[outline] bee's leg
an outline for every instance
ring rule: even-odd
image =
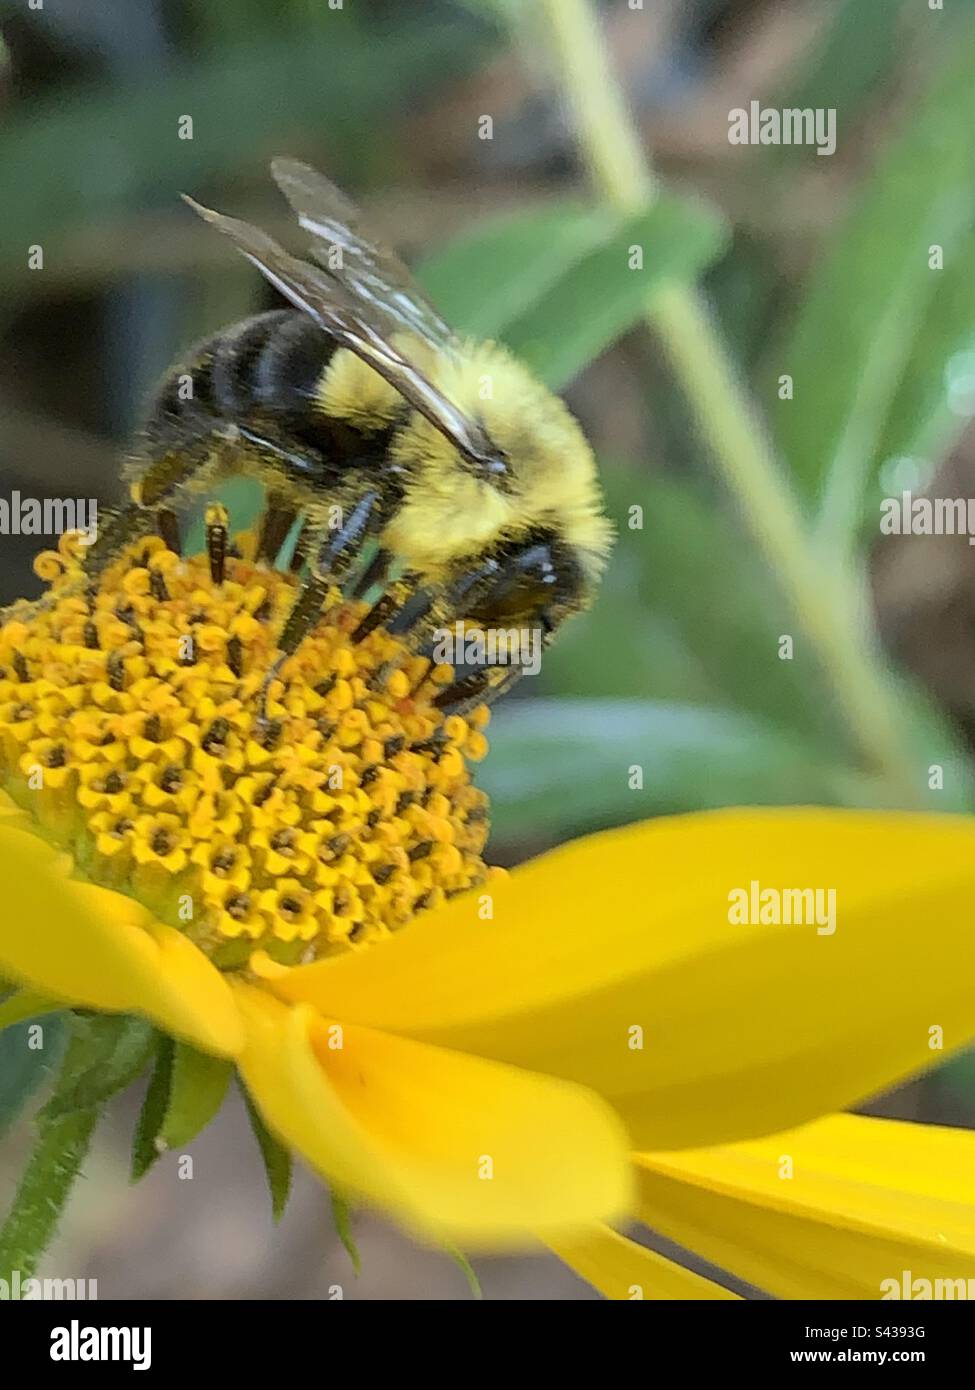
[[[390,553],[380,548],[349,590],[348,597],[354,600],[363,599],[370,589],[377,585],[385,583],[388,577],[392,557]]]
[[[156,512],[156,528],[168,549],[178,555],[182,555],[182,537],[178,517],[175,511],[166,507],[161,507]]]
[[[265,561],[272,567],[297,517],[297,510],[287,503],[283,494],[272,491],[268,496],[266,506],[262,517],[255,558],[258,562]]]
[[[290,574],[301,574],[308,560],[308,554],[314,535],[313,528],[305,521],[299,530],[288,567]]]
[[[89,549],[82,567],[89,584],[96,580],[122,547],[157,528],[157,517],[169,509],[166,505],[181,486],[193,479],[203,479],[208,471],[217,469],[218,459],[211,448],[194,450],[178,455],[168,454],[150,464],[133,488],[132,500],[112,516],[106,526],[101,527],[94,543]]]
[[[491,667],[466,675],[445,688],[434,699],[433,704],[445,713],[465,716],[481,704],[492,704],[514,686],[524,673],[521,666]]]
[[[529,671],[537,671],[541,653],[564,617],[581,607],[584,579],[574,553],[554,537],[537,537],[516,548],[507,548],[455,584],[453,611],[469,632],[478,631],[504,642],[507,664],[486,666],[482,671],[466,673],[436,695],[437,706],[462,715],[482,702],[492,703]],[[509,650],[509,634],[514,634],[516,650]]]
[[[229,529],[229,517],[226,507],[219,503],[212,503],[206,508],[205,521],[206,550],[208,558],[211,581],[217,585],[222,585],[225,575],[225,565],[228,551]]]
[[[271,683],[277,678],[284,663],[296,650],[320,619],[322,607],[330,589],[348,567],[356,547],[360,544],[374,518],[380,495],[378,491],[370,491],[360,498],[340,528],[333,533],[326,533],[312,562],[309,573],[299,586],[296,598],[284,624],[278,643],[279,655],[265,678],[261,693],[262,721],[266,718],[267,693]]]

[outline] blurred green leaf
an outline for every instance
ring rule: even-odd
[[[498,712],[491,726],[491,754],[478,770],[478,782],[491,796],[493,833],[499,841],[537,835],[554,836],[628,822],[655,814],[739,804],[843,803],[850,797],[851,776],[788,736],[734,711],[637,700],[586,700],[565,698],[514,702]],[[629,768],[642,766],[643,790],[630,790]]]
[[[620,220],[613,212],[566,201],[550,207],[510,213],[481,222],[438,249],[417,267],[417,275],[435,304],[455,328],[476,338],[489,339],[502,335],[504,327],[553,286],[584,256],[600,247],[619,228]]]
[[[667,195],[658,199],[651,210],[632,220],[603,245],[587,255],[502,330],[503,341],[552,389],[561,390],[589,363],[643,317],[656,292],[675,281],[692,280],[724,246],[724,224],[702,206]],[[629,260],[633,247],[642,250],[642,269],[632,269]]]
[[[340,178],[363,165],[371,149],[388,150],[389,142],[376,139],[376,126],[419,90],[432,95],[440,82],[453,81],[484,53],[484,34],[474,25],[394,20],[378,29],[368,43],[350,9],[330,12],[327,25],[301,28],[276,40],[214,47],[202,60],[163,72],[153,81],[62,91],[46,105],[34,104],[22,114],[8,113],[0,133],[0,194],[4,207],[4,235],[0,251],[0,274],[25,292],[35,287],[26,267],[28,245],[43,244],[46,258],[70,256],[70,236],[80,227],[146,203],[176,209],[181,190],[198,191],[207,180],[225,178],[267,156],[285,152],[298,131],[318,132],[333,154],[329,172]],[[193,140],[178,137],[178,121],[185,115],[193,118]],[[67,168],[79,171],[75,179],[62,177]]]
[[[862,0],[841,0],[826,23],[823,33],[797,80],[793,76],[781,94],[783,106],[795,108],[837,108],[838,130],[850,130],[852,121],[877,85],[903,56],[903,30],[900,26],[901,13],[907,8],[905,0],[885,0],[881,3],[866,3]],[[780,157],[785,147],[771,147]]]
[[[586,213],[573,204],[515,215],[470,233],[426,263],[421,279],[450,323],[476,336],[500,338],[552,388],[558,390],[642,317],[654,292],[669,282],[692,278],[720,251],[725,235],[722,221],[705,206],[665,194],[646,212],[622,222],[604,212]],[[642,267],[631,267],[633,248],[640,248]]]
[[[43,1047],[29,1047],[30,1029],[35,1020],[30,1020],[11,1026],[0,1033],[0,1137],[8,1129],[29,1099],[42,1085],[59,1062],[63,1053],[67,1034],[65,1015],[60,1014],[46,1015],[40,1022],[43,1032],[40,1036]]]
[[[783,598],[746,533],[709,490],[697,483],[633,470],[603,469],[608,514],[616,525],[619,539],[594,612],[572,622],[543,662],[544,688],[562,693],[630,695],[740,709],[787,734],[823,745],[834,758],[843,747],[843,734],[832,717],[830,695],[814,653],[799,635]],[[779,640],[782,635],[794,635],[794,659],[779,659]],[[642,529],[630,528],[633,507],[642,510]]]
[[[829,769],[829,789],[845,805],[891,804],[879,786],[842,766],[855,758],[835,717],[832,692],[807,644],[803,641],[761,559],[737,523],[701,484],[611,467],[602,471],[608,513],[617,526],[618,540],[594,609],[569,623],[544,658],[539,685],[543,695],[632,698],[661,704],[736,711]],[[933,810],[958,813],[974,809],[971,763],[956,734],[922,692],[889,673],[905,710],[906,756],[914,767],[918,799]],[[748,769],[739,788],[729,781],[725,793],[730,801],[747,802],[756,782]],[[779,638],[794,634],[793,660],[779,659]],[[943,769],[943,789],[929,790],[929,770],[935,764]],[[642,507],[643,529],[631,530],[628,523],[631,506]],[[801,777],[791,791],[796,802],[812,794]],[[583,824],[587,788],[575,791]]]
[[[975,55],[975,27],[968,26],[957,35],[951,60],[937,75],[919,106],[913,107],[815,274],[790,335],[769,363],[773,378],[788,372],[795,380],[795,400],[780,401],[773,384],[768,393],[778,436],[799,485],[809,502],[824,508],[830,524],[841,533],[859,526],[866,482],[876,461],[883,428],[918,334],[939,286],[939,272],[928,269],[928,246],[942,245],[948,265],[959,255],[975,218],[975,145],[970,138],[975,114],[975,87],[970,74]],[[955,343],[931,344],[942,362]]]
[[[904,456],[937,459],[949,450],[975,413],[975,230],[969,230],[942,272],[935,273],[935,289],[915,339],[886,421],[876,460],[879,467],[891,459]],[[878,477],[874,488],[877,507],[884,489]]]

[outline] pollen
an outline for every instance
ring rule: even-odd
[[[382,628],[356,633],[367,607],[331,591],[315,629],[263,690],[278,653],[276,642],[295,597],[296,579],[247,559],[247,537],[230,547],[220,568],[204,556],[181,558],[156,537],[125,547],[93,582],[82,571],[83,552],[71,536],[34,563],[48,589],[42,599],[6,610],[0,630],[0,784],[33,817],[39,833],[69,852],[86,878],[138,898],[160,918],[186,933],[224,970],[245,969],[254,951],[285,966],[367,946],[404,927],[417,914],[484,882],[491,874],[481,857],[488,830],[486,796],[472,784],[470,766],[486,752],[487,708],[445,715],[435,701],[453,672],[431,664]]]

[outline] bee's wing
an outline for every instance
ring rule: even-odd
[[[273,159],[270,172],[299,219],[300,225],[312,234],[311,254],[331,278],[346,288],[374,319],[377,315],[389,331],[406,329],[447,352],[453,348],[453,333],[424,294],[403,262],[391,251],[372,240],[362,229],[359,210],[331,181],[306,164],[290,158]]]
[[[184,194],[184,200],[204,219],[230,237],[237,247],[290,302],[313,318],[323,330],[375,369],[396,391],[474,462],[492,472],[504,472],[504,462],[495,456],[480,427],[438,390],[423,372],[411,362],[391,343],[391,334],[406,326],[395,317],[391,321],[377,306],[322,269],[291,256],[266,233],[252,225],[207,209]]]

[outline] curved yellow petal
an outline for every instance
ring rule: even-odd
[[[0,879],[4,884],[4,905],[0,917],[0,975],[70,1005],[144,1014],[169,1032],[217,1055],[234,1055],[243,1043],[242,1025],[226,981],[197,947],[174,929],[155,922],[139,904],[125,896],[67,878],[62,870],[64,857],[31,833],[2,824],[0,828]]]
[[[374,1203],[420,1236],[477,1248],[530,1243],[533,1233],[555,1234],[624,1212],[629,1205],[632,1178],[624,1133],[610,1110],[597,1098],[568,1084],[364,1029],[327,1023],[308,1006],[286,1007],[257,989],[239,983],[234,989],[247,1025],[247,1043],[238,1063],[243,1077],[268,1126],[341,1190]]]
[[[975,1288],[975,1132],[853,1116],[837,1116],[760,1141],[691,1152],[638,1155],[641,1219],[656,1230],[755,1285],[782,1298],[863,1299],[907,1296],[915,1281],[960,1280],[973,1281],[941,1296],[968,1297]]]
[[[604,1225],[600,1225],[573,1239],[547,1241],[548,1246],[582,1278],[609,1299],[621,1301],[658,1300],[736,1300],[739,1296],[708,1279],[696,1274]]]
[[[610,1098],[627,1120],[640,1148],[686,1147],[771,1133],[851,1104],[932,1061],[928,1029],[938,1023],[948,1052],[975,1036],[975,953],[971,949],[971,919],[975,896],[975,819],[814,809],[713,812],[666,819],[585,839],[533,861],[484,893],[460,897],[380,947],[287,972],[267,984],[282,998],[305,1001],[354,1021],[576,1081]],[[812,925],[739,925],[729,920],[730,894],[754,882],[762,887],[834,890],[837,926],[831,935]]]

